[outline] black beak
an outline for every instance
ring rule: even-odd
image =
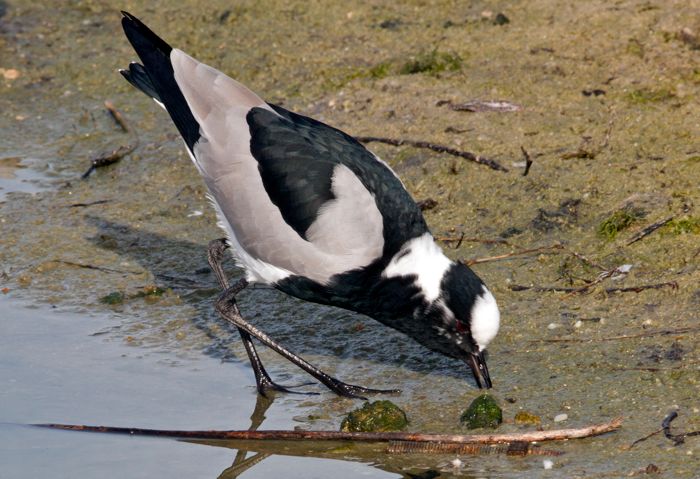
[[[492,383],[489,374],[483,352],[481,351],[475,353],[468,353],[467,362],[471,369],[478,386],[482,389],[488,389],[492,387]]]

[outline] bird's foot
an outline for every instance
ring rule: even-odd
[[[355,385],[345,383],[337,379],[331,377],[323,383],[331,390],[338,395],[342,397],[354,398],[366,400],[365,394],[401,394],[401,389],[376,389]]]
[[[304,391],[297,391],[295,388],[307,386],[313,384],[312,382],[303,383],[298,385],[290,386],[284,386],[276,383],[268,377],[262,377],[256,381],[259,394],[268,399],[270,393],[278,393],[276,392],[305,395],[318,395],[318,392]]]

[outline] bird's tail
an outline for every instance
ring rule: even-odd
[[[134,86],[158,102],[167,110],[190,150],[200,137],[200,129],[175,79],[173,68],[170,58],[172,47],[159,37],[137,18],[127,12],[122,11],[122,26],[127,37],[143,64],[131,63],[128,70],[120,70],[121,74]]]

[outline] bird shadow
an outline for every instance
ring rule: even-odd
[[[364,316],[341,309],[302,301],[282,293],[271,287],[257,286],[240,292],[238,299],[243,316],[286,347],[301,355],[337,357],[339,362],[351,359],[362,360],[402,367],[421,373],[438,374],[472,381],[464,363],[427,350],[411,339]],[[159,287],[172,290],[196,312],[190,321],[209,338],[210,343],[204,350],[205,354],[227,361],[237,360],[230,343],[240,341],[236,328],[219,317],[214,310],[214,302],[220,293],[217,281],[207,262],[207,245],[166,236],[96,216],[86,216],[86,221],[98,231],[87,239],[100,248],[116,253],[126,261],[136,263],[153,274]],[[231,283],[245,275],[229,259],[224,266]]]

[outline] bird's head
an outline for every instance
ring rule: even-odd
[[[412,281],[413,298],[420,300],[413,313],[414,318],[419,319],[418,324],[402,322],[392,324],[427,347],[443,354],[463,360],[470,366],[479,387],[489,389],[492,385],[484,356],[485,348],[496,335],[499,329],[500,315],[494,297],[475,273],[463,263],[450,260],[437,245],[429,232],[407,242],[395,256],[383,272],[383,276],[388,279],[400,278]],[[388,304],[397,303],[393,298]]]
[[[479,388],[491,388],[492,385],[484,355],[485,349],[498,332],[500,323],[500,313],[494,297],[472,270],[460,262],[453,262],[445,271],[440,284],[440,294],[429,306],[429,315],[435,329],[452,347],[452,354],[466,362],[470,367]]]

